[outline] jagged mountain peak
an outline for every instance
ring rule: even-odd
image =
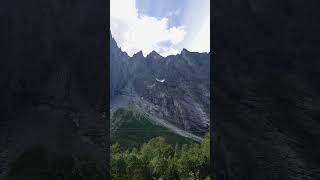
[[[181,54],[184,53],[190,53],[190,51],[189,51],[185,48],[183,48],[181,52]]]
[[[190,52],[184,48],[183,52],[188,53],[188,60],[179,54],[162,57],[158,52],[154,51],[150,52],[145,58],[142,52],[138,52],[131,57],[120,56],[116,54],[111,54],[110,65],[110,85],[111,109],[116,109],[119,107],[126,107],[131,106],[136,108],[140,111],[151,116],[155,119],[163,124],[169,124],[173,127],[188,132],[197,136],[200,136],[207,132],[209,120],[209,84],[210,79],[209,76],[210,68],[209,64],[210,60],[207,54],[198,55],[194,52]],[[131,61],[132,58],[136,61]]]
[[[140,51],[136,53],[131,57],[134,58],[144,58],[142,51],[140,49]]]
[[[127,58],[130,56],[126,53],[128,52],[123,51],[116,41],[112,35],[111,31],[110,34],[110,53],[113,54],[118,54],[119,56],[123,56]]]
[[[148,57],[146,58],[152,58],[156,59],[163,58],[161,55],[154,50],[146,56]]]

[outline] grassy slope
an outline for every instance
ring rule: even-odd
[[[192,141],[188,139],[180,136],[161,126],[154,124],[145,116],[135,111],[130,110],[122,108],[120,108],[114,112],[113,116],[112,121],[118,123],[115,123],[117,127],[112,133],[112,143],[119,143],[121,147],[125,148],[140,147],[144,143],[155,137],[161,136],[165,138],[167,142],[174,145],[177,144],[187,144]]]

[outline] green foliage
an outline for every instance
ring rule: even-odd
[[[181,144],[188,144],[192,142],[190,139],[180,136],[161,126],[155,124],[146,116],[142,114],[132,110],[120,108],[114,112],[111,120],[116,128],[112,132],[111,139],[112,143],[118,143],[121,148],[130,148],[134,147],[139,148],[141,147],[143,143],[147,142],[151,139],[159,136],[163,137],[167,140],[169,144],[175,145],[176,143]]]
[[[199,144],[173,133],[167,129],[152,123],[152,121],[145,116],[137,112],[130,110],[121,108],[114,112],[112,120],[116,130],[112,132],[112,143],[114,143],[111,147],[111,172],[113,180],[149,180],[153,179],[160,180],[181,180],[200,180],[208,179],[209,175],[209,166],[210,140],[209,133],[204,137],[203,141]]]
[[[134,148],[130,149],[122,150],[119,144],[113,144],[111,148],[111,172],[113,180],[124,180],[122,179],[131,180],[147,180],[151,179],[164,180],[170,179],[175,180],[203,180],[209,178],[209,168],[210,138],[208,133],[200,144],[193,143],[180,145],[176,144],[175,146],[166,142],[165,138],[161,137],[153,138],[146,143],[145,143],[138,149]]]
[[[23,179],[42,180],[55,180],[59,179],[78,180],[84,180],[88,179],[95,180],[99,180],[104,179],[102,170],[98,170],[95,163],[91,163],[84,161],[78,162],[79,164],[77,166],[75,159],[69,154],[57,154],[52,152],[47,148],[43,145],[34,145],[25,151],[16,159],[10,163],[9,171],[7,177],[8,180],[19,180]]]

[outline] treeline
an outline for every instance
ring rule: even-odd
[[[209,180],[209,174],[210,166],[209,168],[210,155],[210,138],[208,133],[200,144],[195,143],[171,146],[163,137],[157,137],[152,139],[146,143],[144,143],[140,149],[135,148],[123,150],[121,149],[119,144],[112,145],[111,150],[111,174],[113,180],[150,180],[154,179],[159,180]]]
[[[113,114],[111,121],[112,126],[114,127],[111,133],[111,138],[112,144],[119,143],[122,149],[130,149],[134,147],[139,148],[143,145],[143,143],[147,142],[151,139],[159,136],[165,138],[167,143],[175,145],[176,143],[181,144],[188,144],[194,141],[176,134],[166,128],[153,123],[153,121],[148,117],[135,110],[123,108],[118,108]]]

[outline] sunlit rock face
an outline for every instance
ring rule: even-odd
[[[145,57],[139,52],[130,57],[126,53],[121,51],[117,46],[114,40],[111,37],[110,41],[111,55],[110,59],[111,79],[110,81],[111,85],[111,108],[115,109],[124,106],[132,106],[150,115],[168,122],[179,128],[190,132],[200,136],[208,131],[209,123],[209,106],[210,90],[209,86],[210,80],[210,62],[209,53],[204,53],[190,52],[184,49],[180,54],[163,57],[155,51],[152,52]]]
[[[56,0],[58,1],[26,1],[2,3],[0,7],[0,21],[1,25],[0,36],[1,59],[0,72],[0,110],[1,114],[0,121],[0,179],[4,178],[4,174],[10,170],[9,164],[26,151],[36,145],[43,145],[45,149],[49,149],[51,153],[70,157],[75,162],[87,161],[91,163],[96,164],[101,173],[105,174],[108,151],[107,133],[108,129],[104,113],[107,106],[106,98],[109,90],[106,83],[108,78],[106,51],[108,39],[105,31],[107,24],[106,1],[89,2],[84,0],[72,1]],[[35,177],[25,177],[24,179],[38,179]]]
[[[320,145],[319,141],[320,135],[319,107],[320,97],[320,87],[318,79],[320,75],[319,47],[320,43],[319,24],[311,22],[320,17],[318,8],[320,4],[316,1],[302,2],[294,0],[290,1],[270,1],[266,0],[237,2],[229,0],[220,0],[215,2],[213,10],[214,20],[213,47],[215,51],[213,68],[214,100],[214,124],[212,124],[214,141],[212,145],[215,173],[218,179],[232,178],[237,179],[271,180],[280,179],[306,179],[315,180],[320,178]]]

